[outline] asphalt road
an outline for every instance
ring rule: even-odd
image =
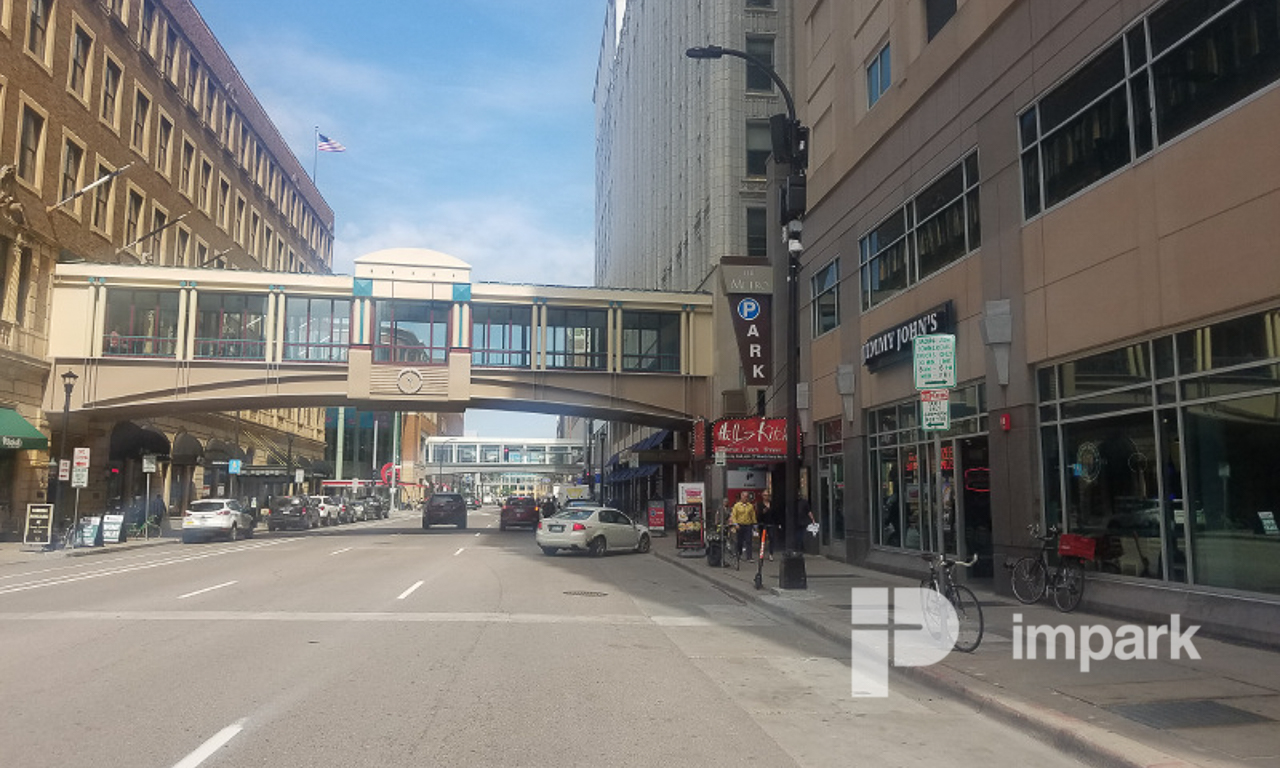
[[[758,612],[652,555],[543,556],[527,531],[498,532],[495,508],[471,512],[469,530],[422,529],[412,515],[303,533],[265,533],[242,542],[178,545],[5,567],[0,579],[0,764],[29,768],[249,766],[619,766],[686,765],[915,766],[931,763],[964,766],[1065,766],[1077,763],[1024,735],[897,678],[890,699],[854,700],[849,694],[849,650]]]

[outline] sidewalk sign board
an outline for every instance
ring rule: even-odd
[[[950,389],[956,387],[955,336],[951,334],[930,334],[916,336],[913,340],[913,357],[915,389],[922,390]]]
[[[89,547],[96,546],[99,529],[101,526],[101,517],[89,517],[81,518],[74,539],[75,546],[85,546]]]
[[[662,499],[650,499],[647,504],[647,524],[650,530],[658,535],[665,535],[665,501]]]
[[[125,540],[123,529],[124,515],[120,514],[111,514],[103,516],[103,537],[104,543],[119,543]]]
[[[704,504],[705,490],[705,484],[700,482],[694,483],[678,483],[678,504]]]
[[[704,523],[703,506],[699,502],[690,504],[679,504],[676,508],[677,524],[676,545],[677,549],[701,549],[704,545],[703,535],[705,527]]]
[[[27,512],[23,543],[27,545],[35,544],[46,545],[51,543],[53,510],[53,504],[33,504],[27,504]]]

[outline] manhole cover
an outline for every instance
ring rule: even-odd
[[[1270,718],[1211,700],[1186,700],[1182,701],[1163,701],[1113,705],[1108,709],[1127,718],[1157,729],[1167,729],[1240,725],[1267,722]]]
[[[571,596],[592,597],[602,597],[608,594],[604,592],[579,590],[574,590],[572,591],[565,591],[563,594]]]

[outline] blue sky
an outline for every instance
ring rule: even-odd
[[[354,257],[388,246],[427,247],[471,262],[473,280],[588,285],[592,283],[594,178],[594,80],[605,10],[603,0],[395,0],[367,5],[317,0],[196,0],[198,8],[304,167],[313,169],[315,129],[348,147],[346,152],[319,155],[317,181],[336,218],[334,272],[350,274]],[[554,416],[469,411],[466,431],[494,437],[554,436]]]

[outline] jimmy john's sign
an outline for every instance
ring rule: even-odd
[[[747,386],[768,386],[772,380],[772,303],[773,281],[772,267],[764,260],[736,260],[724,259],[721,266],[723,287],[730,305],[734,329]]]
[[[926,312],[911,318],[895,326],[872,335],[862,346],[862,354],[863,364],[872,372],[892,364],[912,360],[912,342],[915,336],[955,332],[955,319],[953,303],[949,301]]]

